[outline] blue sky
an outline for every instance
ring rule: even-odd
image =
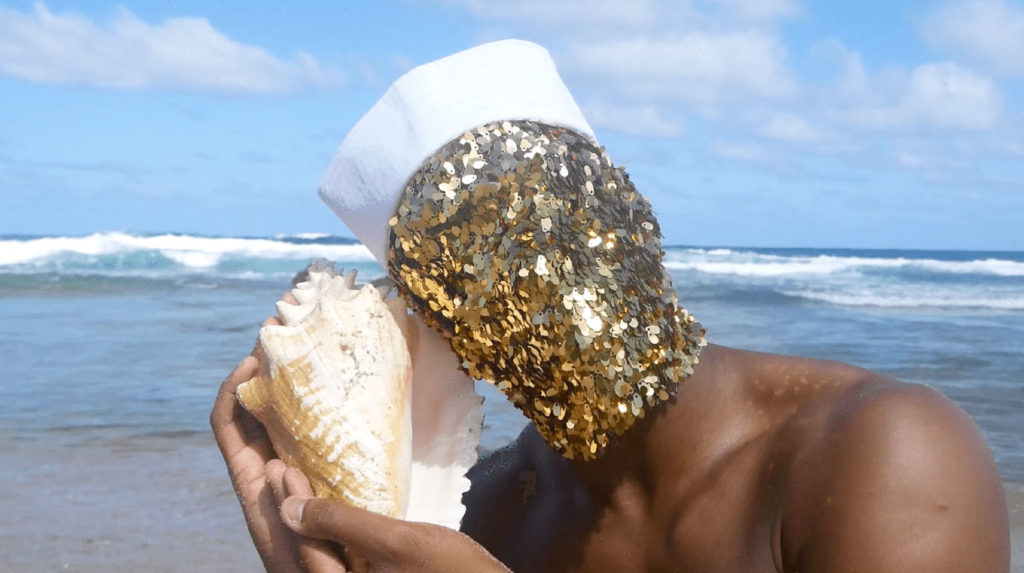
[[[311,232],[350,234],[314,194],[319,178],[344,134],[396,78],[411,67],[488,40],[517,37],[545,44],[615,164],[625,165],[636,185],[652,200],[669,244],[907,248],[1024,249],[1024,4],[1018,0],[953,0],[946,2],[800,2],[796,0],[616,1],[469,0],[281,3],[277,2],[0,2],[0,233],[81,234],[110,230],[245,235]]]

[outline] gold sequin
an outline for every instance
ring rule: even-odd
[[[654,407],[674,395],[679,382],[691,373],[704,343],[704,328],[678,303],[670,278],[662,264],[660,229],[646,199],[635,189],[622,169],[614,167],[602,150],[568,129],[527,121],[504,121],[469,130],[428,158],[411,178],[391,224],[388,269],[408,303],[448,337],[465,370],[473,377],[493,382],[532,422],[549,445],[567,458],[592,458]]]

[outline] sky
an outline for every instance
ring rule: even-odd
[[[159,1],[0,2],[0,234],[81,235],[112,230],[246,236],[309,233],[351,234],[316,197],[316,186],[342,137],[394,80],[413,67],[487,41],[516,37],[544,44],[615,165],[622,165],[654,206],[668,245],[1024,250],[1024,2],[1017,0],[862,2],[775,0],[518,0],[421,0],[273,2]]]

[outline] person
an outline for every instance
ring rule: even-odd
[[[469,374],[495,382],[531,421],[516,440],[472,467],[461,530],[393,519],[314,496],[303,474],[279,461],[262,426],[237,403],[234,390],[261,367],[260,345],[222,383],[210,420],[257,549],[270,571],[873,571],[999,572],[1009,568],[1009,526],[999,478],[986,442],[970,419],[940,392],[839,363],[705,345],[703,328],[678,303],[661,259],[659,227],[651,209],[622,170],[611,165],[541,47],[508,40],[482,46],[418,68],[400,79],[347,136],[330,167],[320,194],[388,270],[411,308],[446,336]],[[452,89],[458,77],[473,89]]]

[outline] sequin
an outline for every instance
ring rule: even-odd
[[[532,422],[549,445],[567,458],[591,459],[653,408],[674,396],[679,382],[691,373],[705,344],[704,329],[678,302],[669,276],[662,265],[660,229],[650,207],[622,169],[614,167],[603,151],[569,130],[526,120],[485,124],[454,139],[422,164],[406,187],[391,226],[388,269],[408,303],[447,336],[464,369],[473,377],[493,382]]]

